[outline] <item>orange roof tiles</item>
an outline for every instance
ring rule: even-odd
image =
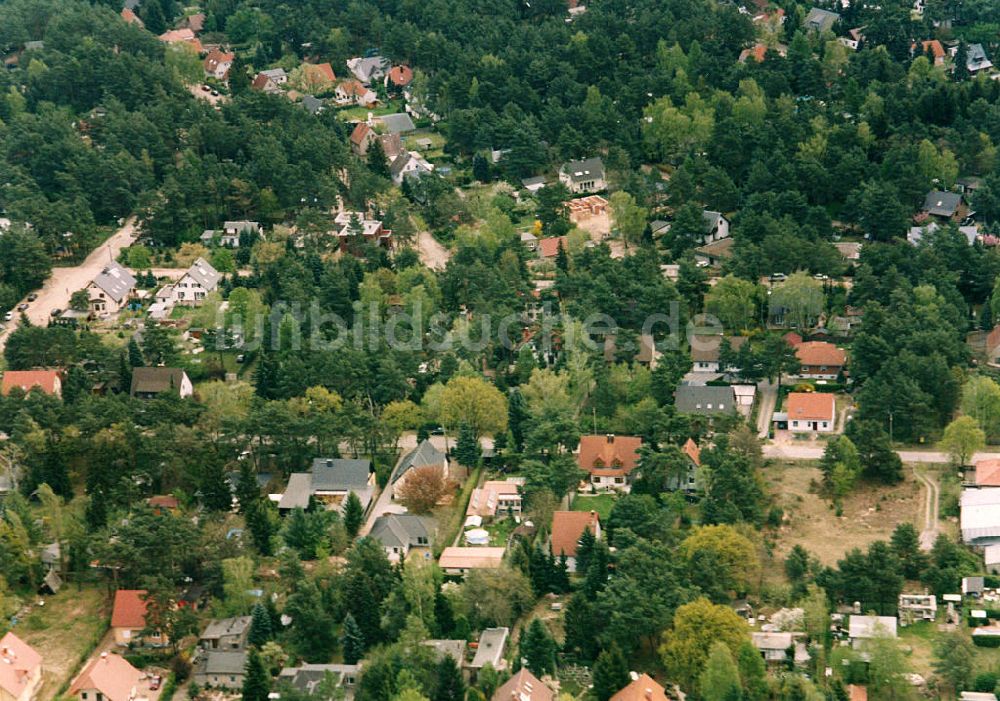
[[[9,370],[4,373],[0,390],[0,394],[5,396],[9,394],[10,390],[17,387],[27,393],[36,388],[49,395],[59,395],[61,383],[58,371],[54,370],[37,370],[19,371]]]
[[[557,557],[564,553],[567,557],[575,557],[579,541],[585,530],[589,530],[596,535],[599,528],[599,517],[596,512],[572,511],[555,511],[553,515],[551,530],[551,552]]]
[[[813,366],[842,367],[846,361],[846,353],[841,349],[830,343],[822,341],[801,342],[796,348],[796,355],[803,366]]]
[[[691,460],[695,465],[700,467],[700,448],[696,442],[693,439],[689,438],[682,448],[682,450]]]
[[[635,468],[638,460],[638,450],[642,444],[642,438],[631,436],[617,436],[613,435],[597,435],[581,436],[580,441],[578,459],[579,466],[595,475],[610,476],[627,473]]]
[[[389,80],[395,85],[399,87],[404,87],[412,81],[413,77],[413,71],[410,67],[402,65],[398,65],[391,68],[388,74]]]
[[[365,142],[371,132],[370,126],[363,122],[359,122],[350,135],[350,141],[359,146]]]
[[[42,663],[42,657],[34,649],[10,631],[0,639],[0,690],[9,694],[15,699],[20,698],[22,694],[36,678],[36,672]]]
[[[566,236],[557,237],[543,238],[538,241],[538,248],[540,256],[544,258],[550,258],[557,256],[560,241],[564,250],[567,250],[568,240]]]
[[[122,657],[114,654],[103,653],[100,657],[92,660],[74,682],[67,693],[72,696],[77,695],[82,691],[97,690],[109,701],[129,701],[133,696],[133,690],[138,687],[143,674]]]
[[[996,459],[979,460],[975,464],[975,479],[976,485],[981,486],[1000,487],[1000,460]]]
[[[118,590],[115,594],[114,603],[111,620],[111,627],[118,628],[140,629],[145,627],[145,622],[147,607],[147,603],[144,598],[148,590]]]
[[[555,700],[555,694],[526,668],[523,668],[496,690],[490,701],[549,701]]]
[[[639,678],[635,680],[611,697],[611,701],[669,701],[662,686],[646,674],[642,674]]]
[[[788,395],[786,407],[789,421],[799,420],[812,421],[832,421],[835,413],[835,399],[834,394],[809,392],[797,393],[793,392]]]

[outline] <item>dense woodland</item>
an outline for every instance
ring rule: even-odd
[[[225,383],[222,360],[206,352],[194,363],[174,331],[151,325],[138,337],[22,324],[4,348],[6,368],[67,367],[63,399],[15,392],[0,399],[1,453],[24,467],[20,489],[0,511],[0,611],[6,618],[40,583],[39,545],[58,540],[72,581],[114,576],[116,585],[147,588],[172,639],[194,632],[196,622],[169,604],[191,579],[208,587],[216,615],[254,614],[253,643],[273,669],[284,661],[368,660],[358,701],[490,699],[502,677],[486,671],[469,691],[452,664],[435,662],[423,638],[467,638],[488,625],[522,626],[517,657],[539,676],[569,662],[592,666],[596,701],[607,701],[635,669],[654,669],[700,699],[845,699],[844,684],[866,680],[874,699],[910,698],[901,651],[887,644],[856,679],[853,653],[828,645],[832,606],[859,600],[865,609],[891,615],[907,580],[942,595],[980,567],[976,557],[944,535],[924,554],[912,524],[827,568],[800,547],[781,563],[771,556],[783,519],[760,475],[763,460],[755,432],[734,419],[713,424],[676,412],[673,393],[691,363],[684,346],[669,348],[655,371],[630,362],[644,318],[678,303],[680,328],[705,308],[753,338],[739,353],[745,380],[776,378],[795,361],[765,328],[768,299],[759,277],[788,272],[787,307],[807,317],[863,307],[864,321],[851,346],[851,378],[858,409],[847,436],[828,443],[820,489],[833,503],[904,478],[891,442],[936,441],[959,409],[975,416],[991,441],[1000,438],[1000,386],[971,372],[965,334],[1000,318],[1000,255],[945,226],[914,250],[904,236],[927,191],[971,175],[985,179],[972,203],[989,230],[1000,233],[1000,82],[937,70],[909,44],[944,33],[995,50],[1000,6],[986,0],[929,3],[919,22],[903,2],[850,3],[843,26],[866,26],[861,51],[797,29],[808,6],[784,1],[786,55],[741,65],[736,58],[756,37],[750,16],[715,0],[594,0],[570,23],[563,2],[205,0],[206,31],[238,47],[231,99],[216,111],[186,87],[203,79],[199,63],[118,17],[118,2],[7,0],[0,3],[0,51],[15,53],[28,41],[45,41],[0,78],[0,213],[15,223],[0,236],[0,308],[9,309],[58,265],[80,260],[125,217],[136,215],[148,240],[172,251],[227,219],[257,219],[275,233],[235,253],[247,276],[229,276],[204,307],[206,327],[227,300],[226,319],[265,317],[264,336],[278,341],[248,354],[256,370],[238,383]],[[360,515],[300,509],[282,520],[265,496],[319,454],[371,456],[381,485],[388,479],[404,430],[424,435],[440,425],[457,437],[466,463],[475,467],[479,437],[494,437],[499,471],[523,475],[533,521],[541,525],[581,477],[571,454],[583,432],[641,435],[645,444],[633,493],[614,502],[606,542],[582,544],[575,577],[536,540],[519,541],[504,567],[447,588],[433,566],[390,567],[381,546],[356,536]],[[509,349],[468,319],[522,314],[531,298],[532,276],[514,224],[521,206],[511,196],[458,196],[454,186],[550,173],[565,159],[603,154],[621,208],[672,221],[671,233],[654,241],[644,224],[620,231],[632,255],[611,259],[606,246],[562,251],[541,301],[552,304],[557,350],[548,363],[529,345]],[[353,158],[346,142],[349,127],[332,109],[315,117],[287,99],[249,91],[246,71],[320,58],[336,66],[371,47],[417,70],[413,90],[437,116],[456,175],[396,190],[380,164]],[[302,351],[293,338],[329,332],[290,311],[296,303],[350,320],[358,304],[388,321],[399,307],[425,321],[442,312],[442,335],[484,339],[483,349],[436,352],[378,347]],[[743,596],[803,608],[812,659],[809,673],[768,675],[730,603]],[[403,245],[391,255],[332,256],[321,240],[338,199],[381,216]],[[733,214],[734,256],[713,288],[691,257],[704,207]],[[132,367],[183,365],[198,386],[197,399],[133,400],[127,394]],[[973,681],[970,643],[942,638],[936,693],[945,696]],[[703,443],[704,490],[691,500],[667,490],[685,466],[679,447],[690,437]],[[579,336],[580,320],[597,311],[618,323],[618,354],[610,364]],[[446,269],[432,272],[407,245],[423,223],[454,250]],[[529,205],[547,233],[565,233],[564,190],[550,186]],[[567,595],[564,637],[528,613],[547,594]],[[183,9],[171,0],[144,0],[140,13],[150,29],[171,26]],[[150,494],[180,494],[183,517],[146,508]],[[831,243],[864,238],[861,260],[850,270]],[[301,251],[285,239],[292,225],[310,235]],[[816,274],[850,277],[850,288],[819,284]],[[246,597],[251,585],[267,587],[266,605]],[[677,283],[663,278],[662,263],[680,264]],[[483,160],[490,149],[511,149],[497,165]],[[953,30],[934,29],[935,18],[956,17]],[[763,576],[768,568],[785,571],[781,585]],[[266,565],[279,575],[260,584],[258,570]]]

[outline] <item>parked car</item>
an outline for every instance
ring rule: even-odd
[[[29,302],[33,302],[37,300],[37,295],[36,293],[32,293],[28,295],[27,300]]]
[[[13,318],[13,311],[9,311],[5,313],[4,317],[4,321],[11,321]]]
[[[150,679],[149,689],[154,691],[159,689],[163,678],[159,675],[153,675]]]
[[[235,359],[237,363],[244,363],[245,361],[245,354],[237,354],[236,359]]]
[[[783,273],[772,273],[769,279],[773,282],[782,282],[786,280],[787,276]]]
[[[211,91],[211,87],[209,85],[205,84],[204,83],[201,87],[202,90],[206,92],[210,92]]]
[[[57,317],[62,314],[62,310],[59,308],[55,308],[51,310],[50,315],[52,317]]]
[[[22,312],[26,311],[29,307],[29,303],[22,303],[17,307],[18,311]]]

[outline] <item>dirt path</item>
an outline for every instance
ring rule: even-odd
[[[923,550],[930,551],[938,535],[939,506],[940,496],[940,487],[935,479],[927,475],[923,468],[914,467],[914,474],[917,479],[925,487],[924,518],[924,527],[920,534],[920,545]]]
[[[134,238],[135,218],[130,218],[125,224],[103,243],[99,246],[78,266],[53,268],[52,273],[41,289],[36,291],[37,299],[30,304],[26,314],[32,324],[44,326],[49,322],[51,310],[57,308],[64,309],[68,307],[72,293],[87,286],[106,264],[116,259],[121,250],[131,244]],[[2,351],[11,332],[17,328],[18,318],[16,315],[0,336],[0,351]]]
[[[430,232],[423,231],[418,233],[417,238],[417,248],[420,260],[424,265],[433,270],[443,270],[452,254],[441,244],[436,240]]]
[[[768,381],[762,381],[757,384],[760,395],[760,401],[757,421],[758,437],[765,439],[768,437],[772,416],[775,409],[777,397],[777,392],[776,385]]]

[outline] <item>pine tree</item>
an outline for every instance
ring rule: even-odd
[[[436,667],[436,681],[432,701],[465,701],[465,685],[461,671],[453,658],[449,655],[444,655]]]
[[[562,594],[570,591],[570,585],[568,559],[565,553],[561,553],[557,561],[555,561],[552,573],[552,588],[555,593]]]
[[[365,643],[363,634],[355,619],[352,614],[348,613],[344,619],[343,626],[342,644],[344,661],[347,664],[355,664],[363,657],[365,649]]]
[[[513,437],[516,450],[521,453],[524,449],[525,429],[525,425],[529,418],[526,402],[521,392],[516,388],[511,390],[508,402],[508,424]]]
[[[603,590],[607,582],[610,557],[607,547],[603,542],[598,542],[593,552],[588,568],[582,590],[585,595],[593,601],[599,592]]]
[[[612,642],[610,646],[599,654],[592,670],[593,692],[598,701],[607,701],[630,682],[629,667],[627,660],[617,644]]]
[[[270,690],[270,678],[259,652],[255,649],[251,649],[247,659],[242,694],[242,701],[267,701]]]
[[[130,367],[134,368],[139,367],[143,367],[145,363],[138,343],[134,336],[129,340],[128,347],[128,360]]]
[[[474,432],[469,425],[464,422],[460,425],[458,438],[455,449],[455,456],[459,463],[464,466],[472,469],[478,465],[480,454],[480,447]]]
[[[260,489],[258,484],[256,471],[250,460],[241,460],[240,465],[239,474],[236,487],[236,497],[239,504],[239,512],[245,515],[252,504],[260,498]]]
[[[455,628],[454,610],[449,599],[439,589],[435,594],[434,611],[434,615],[436,623],[436,636],[441,639],[449,639]]]
[[[348,535],[352,538],[356,537],[363,522],[364,516],[364,509],[358,496],[352,491],[348,494],[344,510],[344,525]]]
[[[228,80],[230,89],[233,95],[239,95],[247,92],[250,88],[250,79],[248,73],[248,67],[246,61],[241,55],[237,53],[230,67],[228,75]]]
[[[555,660],[556,644],[541,619],[535,617],[522,635],[519,648],[519,656],[523,665],[538,677],[548,674],[554,673],[556,664]]]
[[[578,542],[575,563],[576,571],[581,574],[585,575],[588,571],[591,560],[596,544],[596,538],[593,532],[590,528],[586,528]]]
[[[706,699],[718,699],[722,701],[740,701],[742,697],[742,692],[739,674],[731,653],[726,644],[717,640],[712,646],[704,668],[699,679],[699,684],[702,697]]]
[[[275,526],[270,516],[268,503],[258,498],[250,503],[245,510],[245,520],[255,546],[262,555],[270,556],[273,551],[271,540],[275,532]]]
[[[561,240],[557,244],[556,267],[563,272],[568,272],[569,264],[568,256],[563,245],[563,241]]]
[[[221,512],[229,511],[232,507],[232,494],[230,485],[221,462],[210,460],[204,470],[199,488],[201,492],[201,500],[206,509],[210,511]]]
[[[255,385],[257,395],[265,399],[273,399],[277,398],[277,391],[280,369],[280,364],[277,358],[271,353],[262,348],[255,374]]]
[[[247,640],[248,645],[258,648],[258,649],[271,639],[273,634],[270,615],[266,607],[259,601],[253,606],[251,625],[248,633]]]
[[[473,176],[478,182],[485,183],[490,180],[490,165],[486,158],[480,154],[475,154],[472,163],[472,168]]]
[[[148,2],[143,4],[140,10],[141,18],[147,30],[155,35],[161,34],[165,32],[167,27],[166,20],[161,5],[157,2]]]
[[[367,163],[370,170],[377,175],[388,178],[390,175],[389,163],[381,139],[376,138],[369,147],[367,153]]]

